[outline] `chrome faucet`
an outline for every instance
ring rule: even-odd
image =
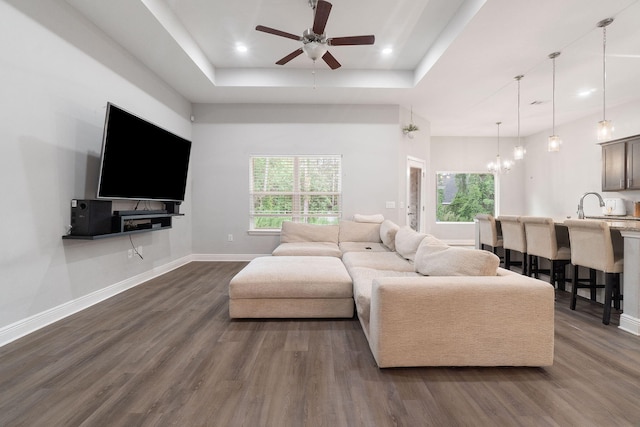
[[[599,201],[600,207],[604,207],[605,205],[604,201],[600,194],[596,192],[585,192],[581,197],[579,201],[577,214],[579,219],[584,219],[583,202],[584,199],[586,195],[592,194],[598,197]]]

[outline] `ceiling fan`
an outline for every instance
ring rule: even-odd
[[[304,52],[310,58],[315,62],[318,58],[322,58],[329,67],[334,70],[342,66],[328,50],[328,46],[367,45],[372,45],[375,41],[375,35],[355,36],[327,38],[324,32],[332,6],[332,4],[324,0],[309,0],[309,5],[314,11],[314,18],[313,27],[305,30],[302,36],[298,36],[293,34],[272,28],[260,25],[256,26],[255,30],[275,35],[303,42],[302,47],[292,52],[275,63],[278,65],[284,65]]]

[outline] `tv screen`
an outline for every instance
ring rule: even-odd
[[[124,199],[170,201],[183,201],[185,194],[191,142],[153,124],[108,102],[104,129],[100,171],[97,197],[105,199]]]

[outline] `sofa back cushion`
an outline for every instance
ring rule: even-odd
[[[384,220],[380,225],[380,238],[383,244],[392,251],[395,251],[395,240],[397,232],[400,227],[392,221],[388,220]]]
[[[416,254],[414,264],[416,271],[424,275],[435,276],[496,276],[500,260],[498,256],[488,251],[475,249],[456,247],[452,247],[432,236],[427,236],[422,242],[419,247]]]
[[[339,227],[336,225],[321,225],[298,223],[286,221],[282,223],[280,239],[281,243],[312,242],[328,242],[338,244]]]
[[[371,242],[380,243],[380,223],[358,222],[345,220],[341,220],[339,227],[339,242]]]
[[[407,226],[402,226],[397,232],[395,238],[395,246],[396,252],[404,258],[414,262],[417,249],[422,241],[428,234],[419,233]]]

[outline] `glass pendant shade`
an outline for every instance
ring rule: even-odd
[[[556,152],[560,151],[560,146],[562,142],[561,138],[557,135],[553,135],[549,137],[548,138],[548,151],[551,152]]]
[[[612,121],[608,120],[603,120],[598,123],[598,136],[597,141],[607,141],[613,138],[613,126]]]
[[[514,146],[514,150],[513,157],[514,155],[514,160],[521,160],[523,159],[525,154],[526,154],[526,151],[524,147],[520,145],[519,145],[515,147]]]

